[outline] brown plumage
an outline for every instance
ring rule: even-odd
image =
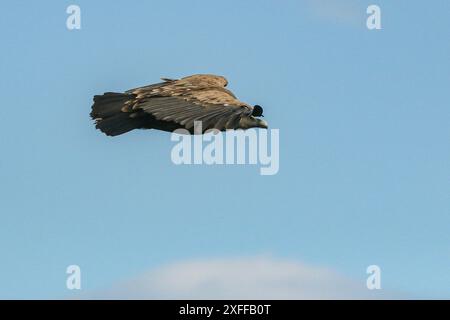
[[[163,82],[129,90],[124,93],[107,93],[94,97],[94,102],[90,116],[96,121],[96,127],[109,136],[116,136],[135,129],[155,129],[167,131],[172,131],[179,128],[186,128],[190,133],[194,132],[194,121],[201,121],[203,132],[213,128],[223,131],[229,129],[246,129],[254,127],[267,128],[267,123],[257,117],[262,116],[262,109],[259,105],[253,107],[237,99],[233,93],[225,88],[229,82],[223,77],[214,75],[194,75],[177,80],[162,78]]]

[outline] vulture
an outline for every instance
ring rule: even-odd
[[[263,116],[263,110],[261,106],[257,105],[252,106],[246,103],[239,101],[231,91],[225,88],[228,83],[225,77],[216,75],[200,74],[177,79],[161,78],[162,82],[129,90],[123,93],[107,92],[102,95],[95,95],[90,116],[95,121],[96,127],[108,136],[117,136],[135,129],[156,129],[170,132],[180,128],[187,129],[190,134],[200,133],[194,130],[194,122],[201,121],[203,134],[207,129],[216,129],[222,131],[230,129],[268,128],[267,122],[259,118]]]

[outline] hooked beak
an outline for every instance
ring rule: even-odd
[[[267,129],[268,128],[268,124],[265,120],[259,119],[258,120],[258,127]]]

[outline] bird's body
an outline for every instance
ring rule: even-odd
[[[177,80],[162,78],[163,82],[129,90],[124,93],[107,93],[94,97],[94,102],[90,116],[96,121],[96,127],[109,136],[116,136],[135,129],[156,129],[166,131],[173,131],[180,128],[186,128],[190,133],[194,133],[194,122],[202,121],[202,132],[212,128],[222,131],[229,129],[246,129],[254,127],[267,128],[267,123],[255,117],[262,116],[262,109],[259,105],[253,107],[238,100],[232,92],[225,88],[228,83],[224,77],[213,75],[194,75]]]

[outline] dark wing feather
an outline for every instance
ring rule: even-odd
[[[136,97],[128,103],[124,110],[130,112],[141,110],[146,113],[150,114],[158,120],[172,122],[179,124],[190,130],[193,128],[195,121],[202,121],[203,130],[214,128],[221,130],[239,128],[240,121],[241,117],[250,115],[252,111],[252,107],[238,100],[231,91],[224,88],[224,78],[215,76],[194,76],[175,81],[169,81],[159,84],[135,89],[128,91]]]

